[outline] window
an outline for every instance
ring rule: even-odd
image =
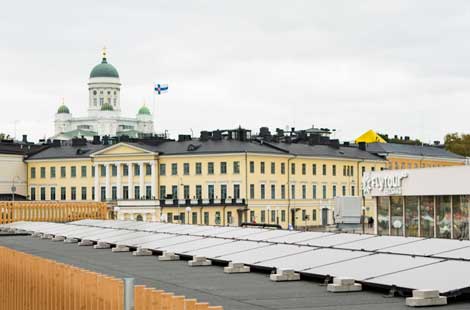
[[[200,185],[196,185],[196,199],[202,199],[202,186]]]
[[[40,200],[46,200],[46,189],[45,187],[41,187],[40,190]]]
[[[317,199],[317,185],[315,184],[313,185],[312,186],[312,199]]]
[[[103,185],[100,189],[101,193],[101,201],[105,201],[107,199],[106,194],[106,189]]]
[[[227,222],[228,224],[232,224],[233,222],[233,220],[232,211],[227,211]]]
[[[332,165],[332,175],[335,176],[336,176],[336,165]]]
[[[66,176],[66,167],[63,166],[60,168],[61,172],[61,178],[65,178]]]
[[[293,183],[291,186],[291,199],[295,199],[295,186]]]
[[[140,176],[140,166],[138,164],[134,164],[134,176]]]
[[[281,185],[281,199],[285,199],[286,195],[285,185]]]
[[[117,175],[117,166],[115,165],[111,165],[111,172],[113,177],[116,177]]]
[[[375,171],[375,167],[371,167],[371,171]]]
[[[233,173],[235,174],[239,174],[240,172],[240,162],[238,161],[234,161],[233,164]]]
[[[271,169],[271,174],[275,174],[276,172],[275,173],[276,168],[275,170],[276,167],[275,162],[271,162],[271,167],[270,171]]]
[[[265,199],[265,184],[261,184],[260,187],[260,199]]]
[[[76,166],[71,166],[71,168],[70,173],[72,178],[75,178],[76,176]]]
[[[286,221],[286,211],[285,210],[281,210],[281,221],[284,222]]]
[[[266,220],[265,210],[261,210],[261,214],[260,221],[261,222],[263,223],[267,221]]]
[[[50,200],[56,200],[56,189],[55,187],[51,187],[50,190]]]
[[[322,198],[325,199],[327,198],[327,187],[326,185],[322,185]]]
[[[190,167],[189,163],[184,163],[183,166],[183,171],[184,175],[189,175],[190,173]]]
[[[192,224],[197,224],[197,212],[192,212]]]
[[[94,185],[91,189],[92,195],[92,200],[95,200],[95,189]]]
[[[146,189],[145,198],[148,199],[152,199],[152,187],[148,185],[147,184]]]
[[[312,175],[316,175],[317,173],[317,168],[316,164],[312,164]]]
[[[172,185],[172,199],[178,199],[178,185]]]
[[[326,176],[327,174],[327,168],[326,164],[323,164],[322,167],[322,175]]]
[[[263,174],[265,173],[265,162],[263,161],[261,162],[260,163],[260,173]]]
[[[354,176],[354,166],[351,166],[350,169],[350,175],[353,176]]]
[[[271,210],[271,222],[274,223],[276,222],[276,212],[275,210]]]
[[[276,199],[276,188],[275,184],[271,184],[271,199],[274,200]]]
[[[91,167],[92,171],[92,177],[95,177],[95,166],[93,166]]]
[[[87,177],[87,167],[85,166],[81,166],[81,177]]]
[[[307,218],[306,210],[304,209],[302,209],[302,220],[305,221],[309,218]]]
[[[36,192],[34,187],[31,187],[30,192],[30,199],[32,200],[36,200]]]
[[[36,178],[36,168],[34,167],[33,166],[30,170],[30,174],[32,179]]]
[[[174,175],[178,175],[178,168],[177,163],[172,163],[171,166],[171,174]]]
[[[302,165],[302,175],[306,175],[306,165],[304,162]]]
[[[138,198],[139,200],[141,196],[140,191],[140,186],[135,186],[134,189],[134,199],[138,200]]]
[[[220,190],[221,188],[221,192],[220,196],[222,200],[223,199],[225,200],[227,197],[227,186],[226,184],[222,184]]]
[[[249,167],[250,173],[254,173],[254,161],[250,161],[249,165],[250,169]]]
[[[291,174],[294,175],[295,175],[295,163],[291,163]]]
[[[226,174],[227,172],[227,163],[225,162],[220,162],[220,173],[222,174]]]
[[[336,188],[337,190],[336,185],[333,185],[332,188],[332,196],[333,198],[336,197]]]
[[[100,105],[103,105],[104,101],[104,98],[100,98]]]
[[[240,185],[238,184],[234,184],[233,187],[233,193],[234,199],[240,199]]]
[[[254,184],[250,184],[250,199],[255,199],[255,188]]]
[[[173,214],[172,212],[168,212],[167,215],[167,219],[168,223],[172,223],[173,221]]]
[[[150,164],[145,164],[145,168],[146,172],[145,174],[148,176],[150,176],[152,173],[152,165]]]
[[[209,212],[204,212],[204,223],[205,225],[209,225]]]
[[[117,200],[117,188],[116,186],[112,186],[111,189],[111,200]]]
[[[250,211],[250,222],[255,222],[255,211]]]
[[[162,185],[160,187],[160,199],[166,199],[166,186]]]
[[[312,211],[312,221],[316,221],[317,219],[317,211],[318,210],[314,209]]]
[[[284,176],[285,172],[285,163],[281,163],[281,174],[283,174]]]
[[[342,196],[346,196],[347,195],[346,192],[346,187],[344,184],[342,187]]]
[[[211,184],[209,185],[208,186],[208,198],[210,199],[214,199],[214,186],[215,185]]]
[[[220,225],[221,223],[221,215],[220,211],[216,211],[215,216],[215,223],[216,225]]]
[[[81,187],[81,200],[87,200],[87,187]]]
[[[123,199],[125,200],[129,199],[129,187],[127,186],[123,186]]]
[[[354,196],[355,196],[355,186],[351,186],[351,195]]]
[[[307,197],[306,192],[306,186],[304,183],[302,186],[302,199],[306,199],[306,195]]]
[[[66,189],[65,187],[61,187],[61,200],[66,200]]]
[[[40,170],[40,176],[43,180],[46,176],[46,169],[45,167],[41,167]]]
[[[51,178],[55,178],[56,176],[56,168],[54,167],[50,167],[50,176]]]
[[[100,165],[101,171],[100,170],[101,174],[101,177],[105,177],[106,175],[106,167],[104,165]]]
[[[166,164],[160,164],[159,167],[159,172],[161,176],[165,176],[166,174]]]
[[[183,189],[184,199],[190,199],[190,189],[189,185],[184,185]]]
[[[366,170],[366,167],[363,166],[361,169],[361,172],[362,176],[363,176]]]
[[[201,175],[202,173],[202,163],[198,162],[196,164],[196,175]]]
[[[213,162],[209,162],[208,165],[208,174],[210,175],[214,174],[214,164]]]

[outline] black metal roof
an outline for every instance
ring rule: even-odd
[[[386,155],[395,154],[418,156],[435,157],[456,159],[460,159],[464,160],[465,157],[451,152],[441,148],[431,146],[421,145],[398,144],[394,143],[372,143],[367,145],[367,151],[376,154],[388,154]]]

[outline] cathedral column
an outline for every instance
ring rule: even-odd
[[[129,162],[128,165],[128,193],[129,199],[133,199],[135,198],[134,196],[133,179],[134,164],[131,162]]]
[[[139,177],[140,195],[140,197],[145,196],[145,186],[144,181],[145,173],[144,168],[145,166],[143,162],[140,162],[139,165],[139,173],[140,171]]]
[[[121,163],[119,162],[115,163],[115,164],[117,168],[116,182],[117,194],[117,198],[118,200],[122,199],[122,193],[121,176]]]
[[[111,179],[110,172],[110,163],[106,163],[105,165],[106,183],[106,200],[111,200],[111,186],[110,177]]]
[[[151,193],[152,199],[157,199],[156,194],[156,166],[154,161],[153,161],[150,163],[151,167]]]

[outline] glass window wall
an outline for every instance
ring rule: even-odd
[[[451,196],[436,196],[436,238],[446,238],[451,239],[451,231],[452,227],[451,226],[452,222],[451,217]]]
[[[403,197],[401,196],[394,196],[390,197],[391,219],[391,235],[396,236],[403,236],[404,223],[403,222]]]
[[[419,221],[419,214],[418,210],[419,202],[419,197],[415,196],[406,196],[405,199],[405,235],[412,237],[418,237]]]
[[[468,212],[470,204],[470,196],[453,196],[452,202],[453,216],[453,239],[469,239],[469,233],[468,216],[469,216]]]
[[[377,233],[380,235],[389,235],[390,211],[390,201],[389,197],[377,197]]]
[[[434,196],[421,196],[420,213],[420,237],[434,237]]]

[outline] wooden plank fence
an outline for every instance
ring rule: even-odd
[[[107,219],[108,213],[106,203],[98,202],[47,202],[25,201],[19,201],[15,202],[0,202],[0,209],[1,215],[0,220],[0,224],[5,224],[18,221],[32,221],[55,222],[66,222],[84,219]]]
[[[119,279],[36,256],[0,246],[0,308],[11,310],[124,310],[124,282]],[[213,307],[206,303],[199,303],[194,299],[187,299],[183,296],[175,296],[171,293],[142,286],[136,285],[134,289],[135,310],[223,310],[221,306]]]

